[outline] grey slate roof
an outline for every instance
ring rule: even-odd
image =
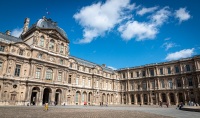
[[[84,65],[90,67],[92,67],[99,66],[99,65],[92,62],[91,62],[78,58],[74,56],[69,55],[71,56],[68,57],[75,59],[79,64]],[[106,71],[112,73],[115,71],[113,70],[112,69],[107,67],[103,67],[101,66],[105,72]]]
[[[7,43],[14,42],[23,42],[21,38],[18,38],[13,36],[7,35],[3,33],[0,32],[0,41],[9,42]]]
[[[35,25],[36,26],[40,28],[49,29],[55,29],[59,32],[65,37],[67,38],[67,34],[66,33],[62,28],[58,27],[56,22],[55,22],[50,19],[48,19],[44,17],[43,18],[38,20]]]

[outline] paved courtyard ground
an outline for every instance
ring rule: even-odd
[[[53,118],[103,118],[169,118],[173,117],[180,118],[198,118],[200,117],[200,113],[199,112],[195,112],[183,111],[175,109],[175,107],[166,108],[162,108],[155,106],[141,106],[143,107],[135,106],[110,106],[106,107],[106,106],[102,107],[98,106],[86,106],[88,107],[82,106],[50,106],[48,111],[47,112],[43,111],[44,108],[40,106],[1,106],[0,109],[0,118],[46,118],[44,117]]]

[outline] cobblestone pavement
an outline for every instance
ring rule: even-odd
[[[134,118],[171,118],[169,117],[186,118],[190,117],[193,118],[199,118],[200,114],[199,112],[193,112],[183,111],[175,109],[175,107],[167,108],[161,108],[154,106],[141,106],[143,107],[135,106],[110,106],[106,107],[94,106],[86,106],[88,107],[82,106],[50,106],[48,111],[43,111],[44,107],[34,106],[28,106],[30,107],[22,106],[1,106],[0,109],[0,118],[39,118],[43,117],[54,118],[82,118]]]

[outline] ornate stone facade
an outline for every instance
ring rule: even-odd
[[[28,29],[29,19],[27,18],[24,23],[24,29],[22,35],[18,38],[6,34],[0,33],[0,105],[25,105],[30,104],[37,105],[41,105],[48,101],[49,104],[68,105],[81,105],[85,102],[91,105],[97,105],[101,102],[109,104],[158,104],[159,101],[166,102],[170,104],[177,104],[180,102],[192,101],[196,102],[200,102],[200,56],[196,56],[189,58],[176,61],[148,65],[137,67],[114,70],[108,68],[104,65],[100,65],[69,55],[69,41],[66,33],[51,20],[44,17],[37,21],[33,26]]]

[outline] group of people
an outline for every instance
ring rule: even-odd
[[[161,101],[159,101],[159,106],[162,107],[163,106],[163,102]],[[169,103],[168,102],[165,104],[167,108],[169,107]]]
[[[103,106],[103,102],[100,102],[100,106]],[[106,101],[106,106],[108,106],[108,103]]]

